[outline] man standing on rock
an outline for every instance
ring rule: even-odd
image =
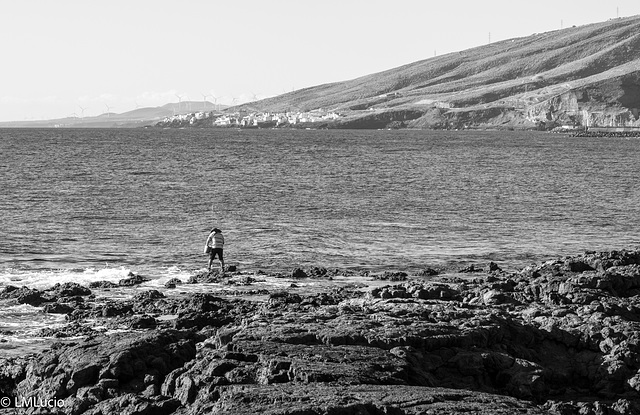
[[[208,237],[206,243],[204,252],[209,254],[208,270],[211,271],[212,263],[217,255],[220,263],[221,273],[224,273],[224,265],[223,252],[224,238],[220,229],[216,228],[213,228]]]

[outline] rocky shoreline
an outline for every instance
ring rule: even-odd
[[[492,263],[441,274],[429,268],[415,276],[401,272],[372,275],[350,275],[364,284],[323,285],[324,289],[306,295],[288,289],[252,290],[251,286],[261,275],[248,276],[235,270],[194,276],[190,281],[172,281],[168,288],[215,281],[244,287],[237,294],[197,293],[169,296],[157,290],[139,290],[129,299],[106,299],[94,293],[106,284],[85,287],[75,284],[59,284],[47,290],[7,287],[0,290],[0,299],[42,307],[43,312],[66,314],[64,327],[45,330],[40,335],[56,339],[48,350],[29,356],[0,358],[0,398],[6,398],[0,413],[121,414],[316,414],[640,414],[640,250],[621,250],[561,258],[508,273]],[[348,272],[315,268],[278,276],[287,281],[330,280]],[[145,280],[133,274],[115,286],[126,289]]]

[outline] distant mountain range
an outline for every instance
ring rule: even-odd
[[[60,127],[69,128],[132,128],[146,126],[152,126],[162,119],[178,114],[191,112],[225,110],[228,106],[222,105],[217,105],[208,101],[185,101],[178,103],[171,103],[158,107],[149,107],[139,108],[123,113],[105,113],[97,116],[77,117],[69,117],[57,119],[45,120],[32,120],[5,122],[0,122],[0,127],[4,127],[8,128],[15,127],[44,128]]]
[[[394,126],[420,128],[549,128],[555,125],[638,125],[638,110],[640,106],[640,15],[497,42],[462,51],[439,56],[348,81],[315,86],[240,106],[247,111],[306,111],[319,108],[342,113],[338,127],[375,128]]]

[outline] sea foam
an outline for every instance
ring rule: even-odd
[[[94,281],[110,281],[116,283],[121,279],[126,278],[132,270],[123,267],[117,268],[109,268],[97,269],[93,268],[68,270],[64,269],[54,270],[24,270],[8,269],[0,270],[0,287],[12,285],[19,287],[25,286],[30,288],[45,289],[53,286],[58,283],[74,282],[85,286]]]

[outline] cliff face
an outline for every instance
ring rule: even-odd
[[[377,120],[374,124],[399,125],[417,128],[469,128],[480,127],[547,128],[557,125],[637,126],[640,103],[640,16],[626,18],[503,41],[437,57],[348,81],[309,88],[245,105],[241,109],[260,111],[312,110],[318,108],[330,109],[347,115],[351,122],[343,125],[353,125],[355,119]],[[385,113],[398,114],[399,111],[419,112],[421,116],[401,121]]]
[[[523,98],[517,97],[507,99],[503,102],[465,108],[432,109],[408,125],[415,128],[487,128],[491,127],[548,129],[558,126],[613,127],[640,127],[639,109],[640,105],[640,70],[621,77],[608,79],[578,88],[567,87],[565,91],[538,102],[523,102]]]

